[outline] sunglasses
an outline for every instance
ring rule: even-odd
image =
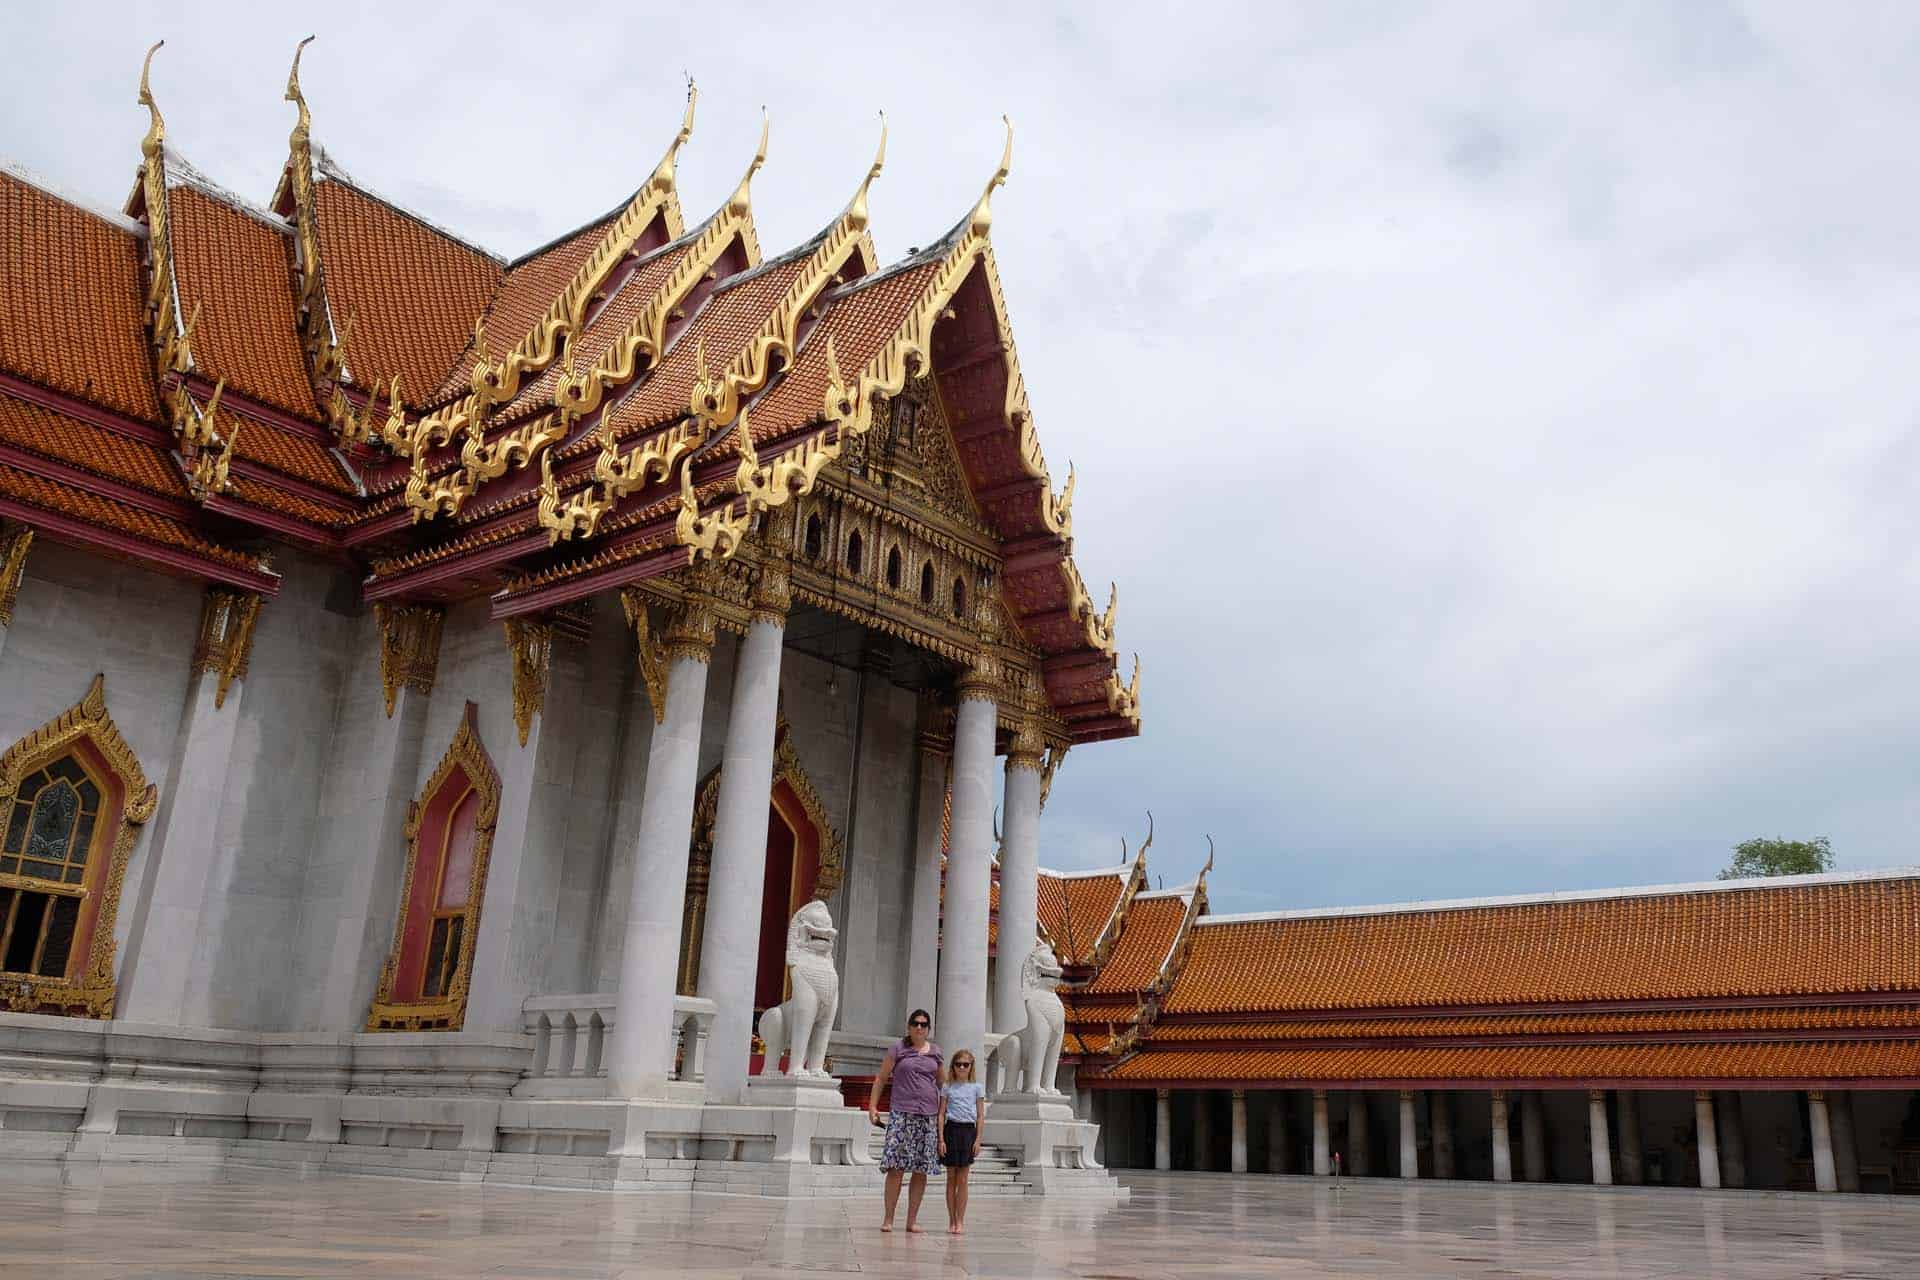
[[[970,1069],[974,1065],[971,1059],[957,1059],[953,1064],[954,1069]]]
[[[910,1028],[929,1028],[931,1024],[926,1020],[914,1020],[909,1023]]]

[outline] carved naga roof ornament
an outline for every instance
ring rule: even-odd
[[[137,103],[149,110],[149,125],[141,143],[142,160],[135,189],[128,201],[127,213],[144,216],[148,231],[148,318],[158,377],[181,375],[193,369],[193,361],[189,342],[197,313],[183,331],[179,323],[179,305],[173,272],[165,174],[166,126],[150,87],[150,70],[155,53],[165,45],[163,39],[149,47],[142,65]]]
[[[690,80],[682,124],[652,174],[601,236],[599,242],[537,324],[496,362],[488,351],[482,321],[476,320],[469,394],[452,405],[382,435],[397,451],[414,459],[405,498],[416,522],[457,513],[484,481],[527,464],[563,437],[566,424],[558,414],[545,413],[492,442],[485,440],[487,421],[494,407],[512,400],[526,375],[542,372],[555,360],[584,325],[589,306],[618,263],[630,255],[657,215],[671,240],[683,231],[675,184],[677,153],[691,137],[698,91]],[[459,469],[440,482],[429,482],[426,449],[449,443],[458,434],[465,434]]]
[[[324,291],[315,206],[310,112],[298,78],[304,48],[316,38],[311,34],[297,44],[283,97],[296,106],[296,121],[288,137],[289,151],[285,173],[273,207],[293,222],[296,253],[296,311],[316,390],[326,396],[345,367],[346,349],[354,321],[351,315],[345,328],[335,334]]]

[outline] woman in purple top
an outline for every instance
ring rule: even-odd
[[[931,1020],[927,1010],[915,1009],[909,1017],[906,1037],[890,1047],[873,1088],[868,1107],[869,1123],[879,1124],[878,1101],[891,1081],[892,1093],[881,1162],[885,1175],[885,1212],[881,1231],[891,1232],[903,1174],[911,1174],[906,1229],[910,1233],[920,1233],[917,1218],[929,1175],[940,1172],[936,1117],[939,1111],[939,1087],[944,1081],[942,1050],[930,1041]]]

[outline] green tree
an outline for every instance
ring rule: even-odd
[[[1813,874],[1832,870],[1834,860],[1828,837],[1818,837],[1806,841],[1760,838],[1750,839],[1735,846],[1733,862],[1718,875],[1723,880],[1757,877]]]

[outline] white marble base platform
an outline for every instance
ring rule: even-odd
[[[1019,1182],[1033,1194],[1070,1194],[1125,1199],[1125,1188],[1097,1162],[1093,1153],[1099,1130],[1096,1124],[1078,1119],[1064,1095],[1057,1093],[1010,1093],[990,1098],[981,1140],[1019,1158]]]

